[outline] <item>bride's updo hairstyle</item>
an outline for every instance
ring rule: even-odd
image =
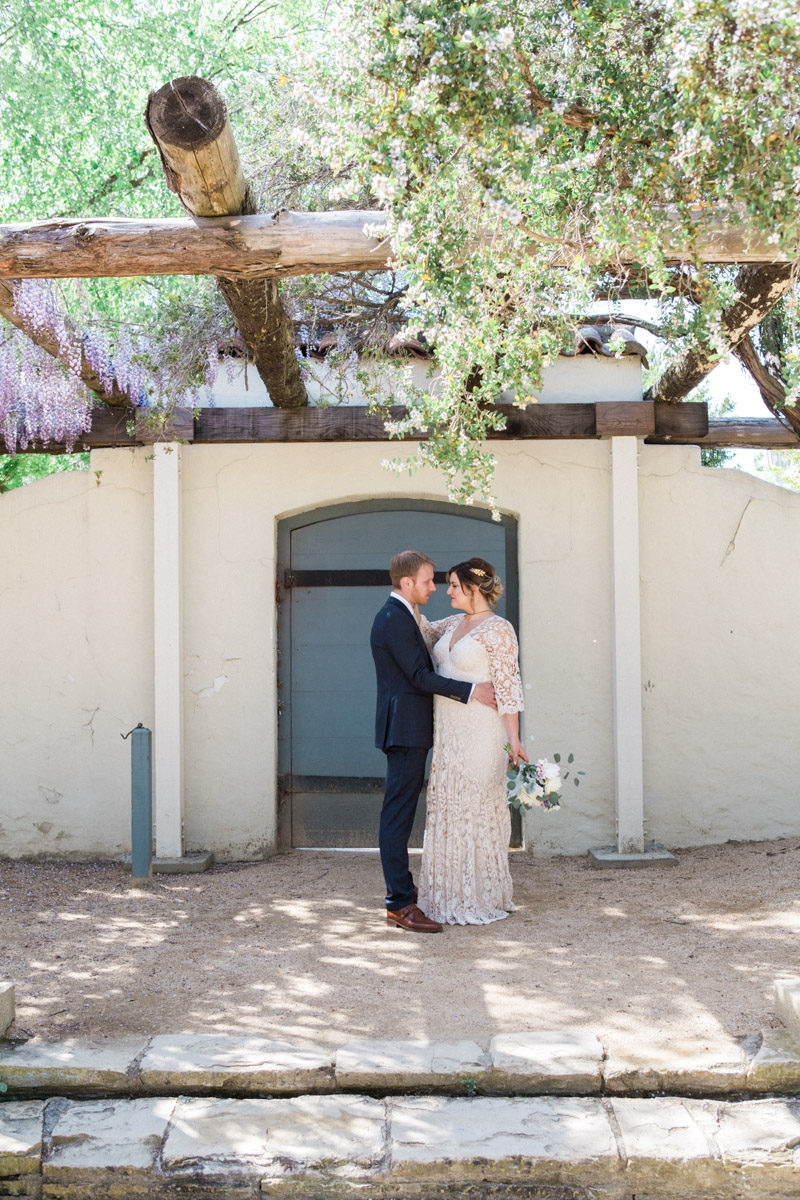
[[[493,566],[485,560],[478,557],[474,557],[469,560],[458,564],[450,568],[447,572],[448,580],[454,572],[457,576],[462,588],[478,588],[483,597],[491,607],[495,607],[504,590],[502,583]]]

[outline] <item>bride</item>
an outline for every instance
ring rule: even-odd
[[[503,918],[514,909],[508,857],[510,814],[506,798],[505,773],[509,760],[503,743],[510,744],[512,762],[528,761],[519,739],[519,713],[523,708],[517,639],[512,625],[492,611],[504,589],[491,564],[476,556],[447,571],[451,606],[461,612],[431,623],[423,615],[420,626],[438,672],[453,679],[480,681],[490,677],[495,689],[497,711],[477,703],[461,704],[438,695],[434,699],[434,747],[427,796],[427,815],[419,883],[419,905],[434,921],[453,924],[485,924]]]

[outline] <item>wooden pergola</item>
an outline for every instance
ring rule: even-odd
[[[255,214],[222,97],[208,81],[189,76],[172,81],[150,96],[144,119],[159,151],[167,183],[190,214],[187,218],[155,220],[62,219],[0,227],[0,312],[57,358],[60,350],[46,331],[34,335],[14,311],[12,280],[31,278],[87,278],[177,274],[214,276],[275,407],[204,410],[198,417],[179,411],[155,434],[116,386],[107,393],[85,359],[80,375],[102,405],[94,411],[92,430],[81,439],[81,448],[128,446],[172,438],[194,443],[229,442],[380,441],[388,438],[383,418],[362,407],[310,409],[294,350],[293,328],[280,300],[277,284],[281,278],[309,274],[387,269],[391,261],[385,214],[375,210]],[[798,435],[785,420],[709,421],[705,404],[667,402],[658,388],[642,402],[529,406],[525,411],[498,404],[507,426],[491,438],[593,438],[632,434],[656,444],[694,444],[710,447],[791,447],[800,445]],[[710,212],[694,245],[667,245],[667,261],[736,264],[750,275],[751,291],[730,314],[730,330],[740,342],[742,358],[752,350],[748,332],[791,285],[792,259],[769,238],[750,233],[734,212]],[[619,249],[618,264],[635,262],[635,247]],[[28,449],[56,452],[63,446],[34,444]],[[707,361],[699,365],[699,379],[711,368]]]

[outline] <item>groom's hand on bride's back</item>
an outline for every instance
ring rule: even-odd
[[[497,708],[496,698],[493,685],[488,682],[482,682],[475,685],[471,698],[493,709]]]

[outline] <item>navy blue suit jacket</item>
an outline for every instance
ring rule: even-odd
[[[436,674],[421,633],[412,614],[402,602],[390,596],[374,620],[370,638],[377,679],[377,699],[375,745],[383,751],[395,746],[430,747],[433,743],[433,695],[438,694],[464,703],[468,701],[473,686],[470,682],[453,680]]]

